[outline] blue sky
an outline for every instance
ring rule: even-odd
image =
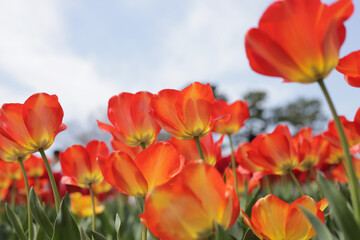
[[[247,91],[260,89],[269,92],[268,106],[274,106],[302,96],[323,98],[317,84],[305,85],[293,83],[283,84],[281,79],[262,76],[252,71],[247,61],[244,48],[244,35],[249,28],[256,26],[263,12],[272,1],[267,0],[247,1],[232,0],[226,1],[211,0],[207,1],[124,0],[122,1],[74,0],[54,1],[22,1],[2,0],[0,4],[0,93],[0,103],[13,102],[22,102],[34,93],[42,91],[52,94],[57,94],[65,112],[65,122],[74,121],[86,122],[91,115],[106,122],[106,111],[108,98],[123,91],[134,92],[145,90],[155,93],[164,88],[181,88],[194,81],[210,82],[216,84],[221,92],[228,94],[231,101],[237,100]],[[341,75],[333,70],[326,83],[340,113],[352,119],[360,104],[360,89],[349,87]],[[360,2],[354,1],[355,11],[351,19],[346,22],[347,38],[341,50],[341,57],[360,48]],[[329,112],[324,104],[324,111]]]

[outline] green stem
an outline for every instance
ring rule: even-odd
[[[89,190],[91,198],[92,208],[92,231],[96,232],[96,220],[95,205],[94,195],[92,185],[90,182],[89,186]]]
[[[238,191],[238,187],[236,171],[236,163],[235,159],[233,143],[231,137],[231,136],[229,133],[228,135],[231,152],[231,161],[232,169],[234,177],[234,184],[235,190],[239,200],[240,200],[240,196],[241,197],[239,192]],[[247,194],[246,192],[245,194]]]
[[[333,116],[334,122],[336,126],[345,158],[345,166],[346,166],[345,170],[347,174],[349,181],[350,191],[352,203],[354,210],[354,216],[359,226],[360,224],[360,211],[359,188],[359,184],[355,172],[350,153],[348,144],[341,123],[329,94],[322,79],[321,78],[318,82],[322,90]]]
[[[56,212],[58,213],[59,211],[60,202],[60,198],[56,183],[50,166],[48,160],[46,156],[43,148],[39,148],[38,152],[39,151],[43,159],[43,161],[45,165],[50,181],[54,197],[55,201]]]
[[[288,173],[291,177],[293,181],[298,189],[301,195],[303,196],[305,195],[302,188],[301,187],[300,183],[299,182],[292,171],[290,170],[289,169]]]
[[[319,192],[320,198],[323,199],[324,197],[323,192],[319,183],[317,179],[316,173],[314,172],[313,168],[310,168],[310,172],[312,175],[317,185]]]
[[[143,150],[147,149],[146,148],[146,146],[145,142],[141,142],[142,151]]]
[[[10,203],[11,209],[13,209],[14,211],[15,207],[16,193],[16,180],[13,180],[11,187],[11,198]]]
[[[270,194],[273,195],[273,189],[271,184],[270,179],[268,175],[267,174],[264,178],[264,179],[266,183],[266,185]]]
[[[20,164],[22,171],[24,179],[26,191],[27,199],[27,203],[28,221],[28,232],[29,234],[28,239],[31,240],[33,239],[33,232],[32,221],[32,217],[30,207],[29,190],[29,185],[28,180],[25,169],[22,158],[20,157],[19,156],[18,161]]]
[[[142,225],[142,236],[141,240],[147,240],[147,228],[143,223]],[[145,212],[145,197],[142,199],[144,199],[143,204],[143,212]]]
[[[204,160],[205,161],[204,155],[202,150],[199,138],[199,136],[194,136],[194,139],[199,153],[200,159]]]

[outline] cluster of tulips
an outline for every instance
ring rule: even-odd
[[[357,112],[353,121],[338,116],[323,81],[333,68],[343,73],[347,82],[354,87],[360,87],[360,52],[354,52],[339,60],[339,50],[345,38],[344,22],[350,17],[353,11],[352,0],[340,0],[328,6],[317,0],[281,0],[271,4],[260,20],[258,28],[250,29],[245,38],[246,53],[253,70],[261,74],[283,78],[285,82],[319,83],[333,115],[327,130],[314,136],[310,127],[304,127],[293,137],[286,125],[278,125],[272,133],[261,133],[251,141],[233,147],[232,136],[238,133],[250,116],[247,102],[239,101],[229,104],[222,100],[215,99],[210,85],[196,82],[181,90],[164,89],[156,94],[144,91],[135,93],[121,93],[110,98],[108,105],[108,123],[98,121],[99,128],[104,132],[112,134],[111,151],[105,142],[93,139],[86,146],[74,145],[59,154],[62,172],[54,175],[45,152],[52,144],[57,134],[67,128],[62,122],[64,113],[56,95],[41,93],[33,94],[22,104],[15,103],[3,104],[0,110],[0,161],[0,199],[11,203],[4,205],[7,220],[19,239],[105,239],[102,233],[97,231],[97,214],[101,214],[111,201],[117,203],[120,193],[127,202],[136,199],[141,211],[136,217],[142,222],[141,239],[272,239],[341,239],[360,239],[360,197],[359,193],[360,159],[356,157],[360,151],[360,108]],[[276,188],[282,188],[291,180],[297,189],[290,189],[291,202],[276,196]],[[16,204],[27,204],[27,218],[24,225],[14,210]],[[85,229],[72,214],[82,217],[92,217],[92,229]],[[114,237],[120,239],[121,218],[114,212]],[[221,151],[225,136],[229,144],[231,153],[224,157]],[[158,141],[158,134],[163,130],[172,136],[170,140]],[[48,208],[54,208],[56,218],[49,217]],[[317,191],[310,191],[314,185]]]

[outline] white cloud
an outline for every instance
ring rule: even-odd
[[[80,116],[85,116],[100,105],[106,106],[107,100],[114,94],[111,86],[98,75],[95,65],[89,60],[76,55],[68,45],[66,31],[63,23],[61,7],[57,2],[53,1],[19,1],[6,0],[0,2],[0,35],[4,37],[0,38],[0,70],[10,77],[15,83],[3,82],[10,80],[5,79],[1,80],[3,86],[12,85],[27,89],[20,92],[10,88],[2,91],[7,93],[0,95],[0,102],[23,102],[27,97],[36,92],[43,91],[57,94],[65,112],[65,121]]]

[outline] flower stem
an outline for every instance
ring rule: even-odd
[[[147,149],[146,148],[146,146],[145,142],[141,142],[142,151],[143,150]]]
[[[20,157],[19,156],[18,161],[20,164],[22,171],[24,179],[26,191],[27,199],[27,203],[28,221],[28,231],[29,235],[28,239],[31,240],[33,239],[33,232],[32,221],[32,217],[30,207],[29,190],[29,185],[28,180],[25,169],[22,158]]]
[[[205,161],[204,155],[202,150],[199,138],[199,136],[194,136],[194,138],[199,154],[200,159],[204,160]]]
[[[13,209],[14,211],[15,207],[16,193],[16,180],[13,180],[11,187],[11,198],[10,203],[11,209]]]
[[[56,212],[58,213],[59,212],[60,200],[59,194],[55,180],[50,166],[48,160],[46,156],[43,148],[39,148],[38,152],[39,151],[42,157],[48,174],[50,181],[53,192],[54,197],[55,201]]]
[[[142,238],[140,239],[145,240],[147,239],[147,228],[143,223],[142,230]]]
[[[92,208],[92,231],[96,232],[96,220],[95,205],[94,195],[92,185],[90,182],[89,186],[89,190],[91,198]]]
[[[273,189],[271,184],[270,179],[268,175],[264,176],[264,178],[267,188],[269,192],[269,194],[272,194],[273,196]]]
[[[339,136],[345,159],[345,164],[346,168],[345,168],[349,181],[350,191],[352,203],[354,210],[354,216],[356,221],[360,226],[360,211],[359,188],[359,184],[355,172],[350,153],[348,144],[346,139],[345,134],[338,116],[332,101],[327,90],[323,81],[323,79],[319,79],[318,82],[320,86],[332,113],[333,117]]]
[[[317,177],[315,172],[312,167],[311,169],[310,167],[310,173],[311,173],[313,177],[315,182],[316,182],[319,192],[320,198],[323,199],[324,197],[323,192],[319,183],[317,179]]]
[[[142,224],[142,235],[141,240],[147,240],[147,228],[143,222]],[[145,197],[142,199],[144,200],[143,203],[142,208],[143,210],[141,211],[145,212]]]
[[[239,200],[240,200],[240,193],[238,191],[238,187],[236,171],[236,163],[235,159],[233,143],[231,137],[231,136],[229,133],[228,135],[231,152],[231,162],[234,178],[234,184],[235,190]],[[246,192],[245,194],[247,194]]]
[[[299,182],[292,171],[290,169],[288,172],[295,184],[299,191],[302,196],[303,196],[305,195],[301,186]]]

